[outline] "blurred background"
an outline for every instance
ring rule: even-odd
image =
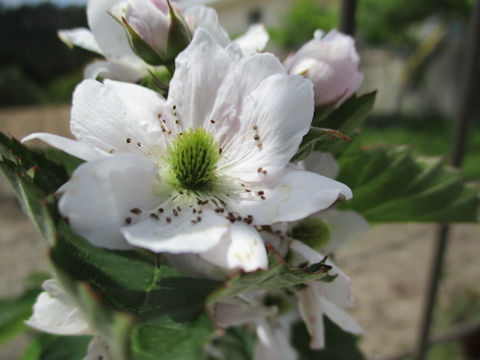
[[[448,160],[451,152],[454,124],[461,103],[462,71],[469,48],[469,28],[475,0],[358,0],[355,19],[355,35],[365,81],[359,93],[378,89],[376,104],[362,131],[362,143],[367,146],[382,144],[390,146],[404,145],[412,148],[414,155],[441,156]],[[85,0],[69,1],[0,0],[0,130],[19,138],[35,131],[45,131],[68,136],[69,107],[74,86],[81,81],[84,66],[94,59],[94,55],[78,48],[70,49],[57,38],[57,30],[86,26]],[[360,344],[368,359],[389,359],[413,349],[417,340],[432,248],[436,235],[436,226],[431,224],[377,225],[361,240],[336,253],[336,262],[353,279],[353,292],[358,304],[353,314],[366,330]],[[233,37],[240,35],[253,23],[263,22],[272,36],[268,48],[282,59],[312,38],[314,30],[338,28],[342,5],[340,0],[222,0],[211,3],[218,12],[221,23]],[[437,305],[433,313],[432,338],[445,333],[457,324],[480,319],[480,225],[455,225],[452,229]],[[20,208],[3,175],[0,179],[0,298],[20,293],[25,285],[25,280],[32,271],[48,271],[43,242]],[[467,134],[463,170],[466,178],[478,185],[480,177],[480,90],[478,80]],[[463,359],[466,339],[462,341],[447,341],[431,347],[426,359],[444,360]],[[27,337],[0,346],[0,360],[17,359],[28,342]],[[472,341],[480,342],[478,332]]]

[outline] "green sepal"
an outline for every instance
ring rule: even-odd
[[[138,34],[130,25],[124,17],[122,17],[122,23],[128,35],[130,46],[135,53],[137,55],[144,61],[148,64],[154,66],[159,66],[165,64],[165,59],[159,54]]]
[[[192,39],[192,33],[183,15],[175,11],[172,6],[170,0],[167,1],[169,7],[170,15],[170,26],[168,34],[166,50],[166,60],[172,64],[177,55],[187,47],[190,43]]]

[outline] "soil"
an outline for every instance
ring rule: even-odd
[[[436,225],[406,224],[402,225],[385,225],[374,227],[360,240],[349,245],[335,255],[336,263],[352,278],[352,288],[356,301],[356,308],[351,312],[364,328],[365,332],[360,344],[368,359],[380,359],[409,349],[413,346],[416,336],[431,252],[436,230]],[[34,227],[23,213],[4,177],[0,174],[0,298],[21,293],[24,280],[32,271],[49,271],[46,259],[46,247]],[[439,300],[440,304],[448,304],[450,299],[466,289],[480,298],[480,267],[477,262],[480,257],[479,235],[480,225],[455,225],[451,232],[449,248]],[[35,131],[45,131],[68,136],[69,106],[51,107],[13,109],[0,112],[0,130],[19,138]],[[0,360],[18,359],[29,340],[25,336],[0,347]]]

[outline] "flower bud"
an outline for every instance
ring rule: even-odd
[[[358,71],[358,66],[360,58],[355,48],[354,39],[335,30],[330,31],[327,35],[323,36],[323,31],[317,30],[314,35],[314,39],[305,44],[298,52],[286,60],[285,65],[290,74],[295,74],[302,75],[310,80],[314,83],[315,102],[315,106],[329,105],[333,104],[337,107],[356,92],[360,86],[363,80],[363,74]]]
[[[146,62],[151,65],[161,65],[171,60],[188,45],[192,37],[191,32],[183,17],[182,10],[174,3],[172,3],[168,0],[128,0],[122,21],[129,35],[132,49]]]

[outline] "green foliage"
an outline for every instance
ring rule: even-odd
[[[444,166],[441,159],[417,158],[412,157],[409,151],[403,148],[389,149],[382,148],[364,149],[356,144],[351,144],[339,158],[340,172],[338,180],[349,185],[355,195],[353,200],[341,205],[341,209],[351,209],[358,212],[371,222],[476,222],[478,215],[478,190],[474,187],[465,184],[460,173],[451,168]]]
[[[359,38],[368,43],[402,47],[416,45],[417,41],[411,30],[413,26],[431,18],[436,18],[448,23],[454,20],[466,20],[473,9],[474,0],[429,0],[409,1],[387,0],[363,0],[358,2],[356,16],[356,26]],[[281,28],[270,30],[272,41],[288,50],[294,50],[313,37],[313,33],[317,28],[327,32],[332,29],[339,27],[341,1],[322,2],[311,0],[296,0],[285,17]]]
[[[369,147],[381,145],[384,146],[407,146],[411,148],[413,156],[441,156],[448,160],[451,150],[453,127],[453,122],[435,114],[423,114],[419,116],[401,116],[397,114],[386,117],[371,117],[362,129],[361,140],[362,144]],[[480,135],[480,125],[472,123],[467,134],[465,149],[466,150],[462,168],[465,178],[469,180],[475,180],[480,178]]]
[[[81,360],[85,357],[88,344],[91,340],[91,336],[57,336],[41,333],[36,336],[30,344],[22,356],[21,360]]]
[[[364,357],[357,346],[358,337],[354,335],[347,333],[342,330],[326,317],[324,317],[326,348],[321,350],[313,350],[309,348],[310,337],[306,328],[303,322],[299,322],[294,325],[292,331],[292,343],[299,353],[299,360],[327,359],[338,360],[363,360]]]
[[[4,34],[0,51],[0,102],[3,106],[10,105],[36,104],[48,102],[68,102],[71,98],[71,90],[76,82],[81,78],[81,68],[89,61],[93,59],[94,55],[78,48],[70,49],[58,39],[57,33],[58,29],[68,29],[78,27],[87,27],[85,7],[70,7],[60,8],[45,2],[35,7],[31,6],[24,6],[12,9],[0,9],[0,33]]]
[[[31,315],[33,305],[37,297],[40,292],[40,288],[28,288],[21,294],[13,298],[5,299],[0,299],[0,344],[4,343],[16,336],[26,331],[27,327],[24,323]]]
[[[44,101],[44,95],[38,85],[28,78],[20,67],[11,65],[0,68],[0,104],[21,105],[35,103],[39,103]]]
[[[75,88],[83,79],[83,73],[80,71],[77,71],[57,77],[54,78],[49,82],[45,91],[47,99],[45,100],[51,103],[71,102],[73,92]]]
[[[425,0],[400,2],[396,0],[363,0],[358,3],[357,19],[358,23],[357,27],[360,33],[368,42],[373,43],[394,45],[401,46],[413,44],[414,40],[408,30],[411,26],[434,16],[440,17],[448,22],[454,19],[467,19],[473,8],[473,0]]]
[[[327,31],[337,27],[339,14],[338,6],[324,3],[314,0],[296,0],[288,13],[284,19],[282,28],[278,29],[269,29],[272,41],[277,44],[289,50],[297,49],[303,44],[313,38],[313,34],[315,30],[320,29]]]
[[[326,112],[324,108],[317,108],[312,123],[312,127],[308,134],[304,137],[297,153],[292,160],[296,161],[304,159],[314,150],[321,151],[328,151],[337,155],[343,151],[348,145],[347,138],[356,134],[360,128],[369,112],[373,107],[376,95],[376,91],[359,96],[354,95],[336,109],[328,109]]]

